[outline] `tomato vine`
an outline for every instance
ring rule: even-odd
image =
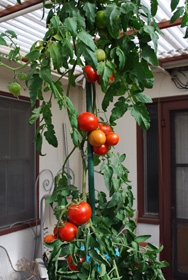
[[[158,5],[157,1],[151,1],[151,11],[138,0],[129,1],[113,0],[90,1],[74,0],[53,0],[50,4],[44,0],[44,8],[49,9],[46,23],[47,31],[44,35],[43,40],[35,42],[32,46],[29,53],[23,59],[20,54],[20,48],[13,42],[18,36],[13,32],[8,30],[0,35],[0,44],[7,46],[6,38],[11,42],[10,47],[12,48],[8,56],[8,60],[17,62],[20,66],[13,68],[0,61],[0,65],[11,69],[15,73],[27,66],[30,67],[25,82],[29,90],[31,105],[34,109],[28,123],[33,124],[39,119],[39,125],[36,130],[35,139],[38,152],[42,155],[42,144],[44,136],[50,145],[57,147],[58,142],[52,121],[51,105],[53,97],[57,102],[60,110],[66,108],[71,127],[71,135],[74,147],[64,163],[62,169],[62,173],[56,177],[54,190],[48,201],[52,206],[57,220],[57,232],[68,219],[67,212],[70,204],[89,200],[86,188],[86,178],[88,170],[88,157],[91,157],[89,148],[85,147],[89,135],[78,126],[78,113],[69,96],[70,88],[76,85],[74,73],[77,66],[85,71],[87,80],[92,83],[91,113],[99,114],[96,105],[96,91],[95,84],[97,79],[104,96],[101,106],[105,117],[105,122],[113,131],[117,121],[129,110],[142,129],[148,129],[150,124],[149,117],[145,104],[153,101],[143,93],[145,88],[152,88],[154,79],[150,66],[157,66],[157,42],[160,31],[154,18]],[[83,226],[78,226],[76,237],[69,241],[62,240],[51,236],[45,244],[52,249],[47,264],[48,274],[50,280],[72,279],[91,280],[101,279],[105,280],[134,279],[164,279],[161,269],[168,264],[164,261],[159,261],[157,255],[164,247],[159,248],[149,243],[144,249],[139,243],[147,240],[149,236],[136,236],[135,229],[132,188],[128,179],[128,171],[124,165],[125,155],[115,154],[112,146],[104,152],[100,152],[93,155],[96,172],[104,178],[104,182],[108,195],[101,191],[96,192],[95,207],[95,215]],[[69,184],[70,175],[65,170],[66,162],[76,149],[80,149],[83,166],[83,188],[81,193],[76,186]],[[175,21],[180,15],[184,14],[182,26],[187,26],[188,17],[186,0],[186,8],[177,6],[178,1],[172,0],[171,6],[174,13],[171,22]],[[68,84],[66,92],[62,83],[62,77],[68,77]],[[105,113],[112,102],[113,106],[108,120]],[[56,71],[59,76],[56,80],[52,79],[52,70]],[[68,259],[76,266],[77,270],[70,269]],[[49,92],[49,100],[44,100],[44,93]],[[40,100],[40,106],[35,108],[36,100]],[[25,80],[25,75],[20,75],[21,79]],[[104,118],[100,117],[100,122],[104,122]],[[126,34],[131,29],[132,33]]]

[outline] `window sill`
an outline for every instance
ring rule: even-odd
[[[159,216],[145,215],[144,216],[138,217],[138,223],[152,224],[159,225],[160,223],[160,221]]]
[[[30,222],[17,225],[13,226],[14,227],[9,227],[1,229],[0,230],[0,236],[11,233],[19,231],[25,229],[36,226],[36,221],[30,221]],[[40,220],[37,220],[37,225],[39,225],[40,224]]]

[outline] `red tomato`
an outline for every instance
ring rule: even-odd
[[[53,235],[49,234],[50,235],[46,235],[44,239],[44,242],[51,242],[57,239],[57,237]]]
[[[112,83],[114,79],[113,75],[109,77],[109,84],[111,84]]]
[[[82,202],[78,204],[72,204],[68,209],[67,215],[69,220],[73,223],[77,225],[81,225],[87,222],[88,222],[91,217],[92,211],[90,205],[86,202],[82,201],[84,202]]]
[[[78,121],[78,126],[80,129],[81,130],[85,132],[89,132],[98,128],[99,122],[98,118],[93,114],[89,112],[84,112],[80,114],[79,115],[77,119]]]
[[[93,147],[93,152],[98,155],[105,155],[109,150],[109,146],[105,144],[102,145],[97,147]]]
[[[106,137],[104,132],[100,130],[93,130],[89,135],[88,139],[89,143],[93,146],[97,146],[95,147],[103,145],[106,141]]]
[[[71,263],[72,259],[70,255],[67,260],[67,263],[70,264],[69,267],[70,270],[73,271],[79,271],[75,264]],[[80,258],[80,263],[82,263],[83,262],[85,258]]]
[[[106,144],[109,146],[115,146],[119,141],[119,137],[117,133],[113,132],[109,132],[106,136]]]
[[[58,235],[60,239],[60,240],[65,241],[72,241],[76,236],[78,228],[73,223],[67,222],[62,226],[59,226],[58,231]],[[56,230],[57,232],[57,227]],[[54,230],[55,232],[55,229]]]
[[[90,65],[86,65],[83,70],[84,71],[84,75],[87,81],[93,83],[97,80],[97,74],[96,70],[91,67]]]
[[[106,134],[107,134],[112,131],[111,127],[107,124],[101,124],[103,123],[99,124],[99,129],[101,130]]]

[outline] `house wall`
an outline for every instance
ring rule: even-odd
[[[118,124],[115,130],[120,135],[120,140],[115,149],[122,154],[126,154],[125,166],[130,170],[129,178],[131,182],[135,199],[134,204],[134,209],[137,209],[137,174],[136,151],[136,122],[128,111],[122,119],[118,120]],[[68,147],[69,153],[73,147],[69,132],[69,128],[66,110],[60,111],[56,102],[54,99],[52,112],[53,114],[53,122],[55,126],[55,129],[59,144],[58,149],[56,149],[50,146],[44,141],[43,148],[44,157],[40,157],[40,172],[45,169],[50,170],[53,174],[54,177],[60,169],[65,159],[65,145],[63,135],[62,123],[66,123],[67,127]],[[24,257],[29,260],[33,260],[34,248],[34,235],[33,230],[31,228],[0,236],[0,245],[3,245],[7,249],[14,264],[15,265],[18,260]],[[178,90],[173,83],[168,73],[164,71],[156,71],[155,72],[155,81],[153,89],[144,92],[152,98],[156,97],[173,96],[181,94],[187,94],[187,91]],[[70,97],[79,112],[85,111],[85,91],[79,86],[71,89]],[[150,241],[159,246],[159,226],[157,225],[138,224],[137,234],[151,234],[152,236]],[[79,166],[80,166],[80,158],[79,151],[76,151],[74,155],[70,159],[69,164],[75,176],[75,184],[81,189],[81,174]],[[7,92],[7,86],[12,76],[12,72],[3,68],[0,68],[0,90]],[[40,199],[45,193],[42,186],[44,179],[48,178],[50,179],[50,174],[48,171],[44,171],[40,176]],[[100,176],[96,174],[95,179],[96,189],[105,190],[103,180]],[[100,88],[97,86],[97,103],[99,107],[104,94],[100,92]],[[22,95],[28,95],[27,89],[26,91],[22,91]],[[67,82],[65,80],[65,91]]]

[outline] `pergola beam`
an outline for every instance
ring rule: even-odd
[[[9,7],[1,11],[0,12],[0,18],[4,17],[19,11],[33,6],[39,4],[43,2],[43,0],[29,0],[24,2],[20,5],[21,4],[16,4],[15,6]]]

